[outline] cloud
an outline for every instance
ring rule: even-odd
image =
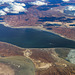
[[[0,4],[8,3],[13,2],[15,1],[13,0],[0,0]]]
[[[65,2],[69,2],[71,0],[61,0]]]
[[[29,4],[41,6],[42,5],[47,5],[46,1],[45,3],[44,1],[46,0],[42,0],[40,1],[30,2]]]
[[[10,3],[10,6],[3,9],[4,11],[9,13],[13,13],[26,12],[27,11],[25,7],[26,5],[23,3],[19,3],[13,2],[15,3]]]
[[[9,12],[10,9],[6,7],[7,8],[2,9],[4,10],[2,11]]]
[[[75,6],[67,6],[65,9],[65,10],[74,11],[75,11]]]
[[[27,10],[25,6],[27,6],[23,3],[18,3],[13,0],[4,0],[3,1],[2,5],[4,3],[8,3],[10,5],[6,7],[1,9],[0,11],[0,15],[6,15],[6,13],[15,13],[16,14],[20,12],[26,12]],[[0,0],[0,4],[1,2],[2,0]]]
[[[0,15],[6,15],[6,11],[5,13],[3,10],[0,10]]]

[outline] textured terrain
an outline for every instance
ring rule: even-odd
[[[46,30],[44,29],[60,34],[58,35],[63,36],[70,39],[75,40],[75,33],[74,35],[75,31],[75,26],[72,24],[75,24],[75,16],[68,15],[64,13],[64,10],[66,6],[72,4],[70,3],[74,4],[75,2],[75,1],[69,1],[71,2],[67,2],[66,4],[62,2],[60,3],[53,4],[51,3],[50,5],[50,3],[46,6],[36,6],[32,5],[34,6],[29,5],[29,7],[27,9],[28,12],[24,12],[24,14],[17,15],[13,15],[9,14],[11,15],[0,16],[3,20],[2,21],[4,22],[0,22],[1,23],[5,25],[6,26],[12,27],[16,27],[19,28],[17,27],[21,28],[20,27],[24,28],[22,27],[29,28],[31,27],[32,29],[33,27],[42,29]],[[60,24],[60,26],[43,26],[47,24]],[[27,3],[33,1],[31,0],[23,0],[21,1]],[[8,6],[7,4],[5,5],[0,5],[3,6]],[[34,1],[36,0],[32,0]]]
[[[59,74],[64,75],[74,75],[75,73],[75,65],[70,63],[71,62],[66,61],[65,59],[70,51],[70,49],[64,48],[55,48],[57,49],[53,48],[43,48],[37,49],[39,48],[34,49],[36,48],[33,49],[29,48],[30,49],[24,48],[26,49],[19,48],[10,44],[5,43],[1,42],[0,43],[0,57],[1,55],[0,59],[0,63],[6,64],[7,67],[8,65],[7,69],[8,67],[9,69],[9,65],[12,69],[11,68],[9,72],[12,72],[12,75],[14,74],[19,75],[26,75],[24,74],[31,75],[29,74],[34,75],[61,75]],[[3,74],[5,71],[6,70],[3,70]],[[64,56],[63,54],[64,51]]]

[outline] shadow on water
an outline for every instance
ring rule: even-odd
[[[54,7],[58,7],[60,5],[42,5],[44,6],[40,6],[36,8],[41,11],[45,11],[49,10],[49,9]]]
[[[69,18],[65,19],[65,17],[40,17],[38,21],[44,22],[48,21],[52,21],[52,22],[56,20],[58,20],[60,22],[64,22],[71,23],[74,19],[75,21],[75,18],[71,19]]]
[[[63,2],[62,0],[48,0],[49,2],[55,4]]]

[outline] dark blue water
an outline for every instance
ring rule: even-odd
[[[43,5],[36,8],[41,11],[45,11],[49,10],[49,9],[54,7],[58,7],[60,5]]]
[[[72,5],[75,5],[75,3],[66,3],[64,2],[60,4],[63,6]]]
[[[53,21],[58,20],[60,22],[64,22],[71,23],[74,19],[75,21],[75,18],[71,19],[69,18],[65,19],[65,17],[40,17],[38,21],[44,22],[48,21],[55,22]],[[67,14],[69,13],[65,12],[63,12]]]
[[[75,26],[75,24],[70,24],[72,25],[68,25],[71,26]]]
[[[64,2],[61,0],[46,0],[49,1],[49,2],[54,4]]]
[[[75,11],[64,10],[64,12],[66,15],[75,16]]]
[[[16,29],[3,26],[4,25],[0,25],[0,41],[10,43],[16,45],[20,47],[27,48],[45,48],[60,47],[75,48],[75,42],[73,41],[62,38],[59,36],[52,33],[40,30],[33,29],[23,28]]]
[[[58,24],[45,24],[47,25],[43,25],[46,26],[62,26]]]

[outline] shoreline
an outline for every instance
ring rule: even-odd
[[[50,32],[59,36],[66,39],[73,41],[75,41],[75,40],[68,38],[67,37],[55,32],[51,31],[52,30],[47,30],[47,29],[40,26],[25,26],[13,27],[4,22],[0,22],[0,24],[2,24],[6,27],[18,29],[16,28],[28,28],[40,30],[48,32]]]
[[[6,27],[18,29],[16,28],[29,28],[38,30],[43,31],[49,32],[59,36],[60,37],[73,41],[75,41],[75,40],[70,39],[60,34],[54,32],[50,30],[47,30],[47,29],[40,26],[24,26],[16,27],[12,27],[4,22],[2,23],[0,23],[1,24]],[[0,41],[0,43],[4,43],[8,45],[16,47],[22,49],[35,49],[33,48],[24,48],[10,43],[6,42]],[[62,48],[60,47],[53,47],[56,48]],[[66,47],[61,47],[64,48],[68,48]],[[51,46],[51,48],[52,48],[52,47]],[[38,48],[37,47],[37,49],[38,49]]]
[[[0,45],[1,43],[5,44],[16,47],[17,48],[24,50],[27,49],[46,49],[46,48],[27,48],[20,47],[16,45],[9,43],[0,41]],[[57,48],[61,48],[59,47],[54,47],[56,48],[52,48],[53,49]],[[52,49],[51,48],[47,48],[48,49]],[[63,46],[62,48],[64,48]]]

